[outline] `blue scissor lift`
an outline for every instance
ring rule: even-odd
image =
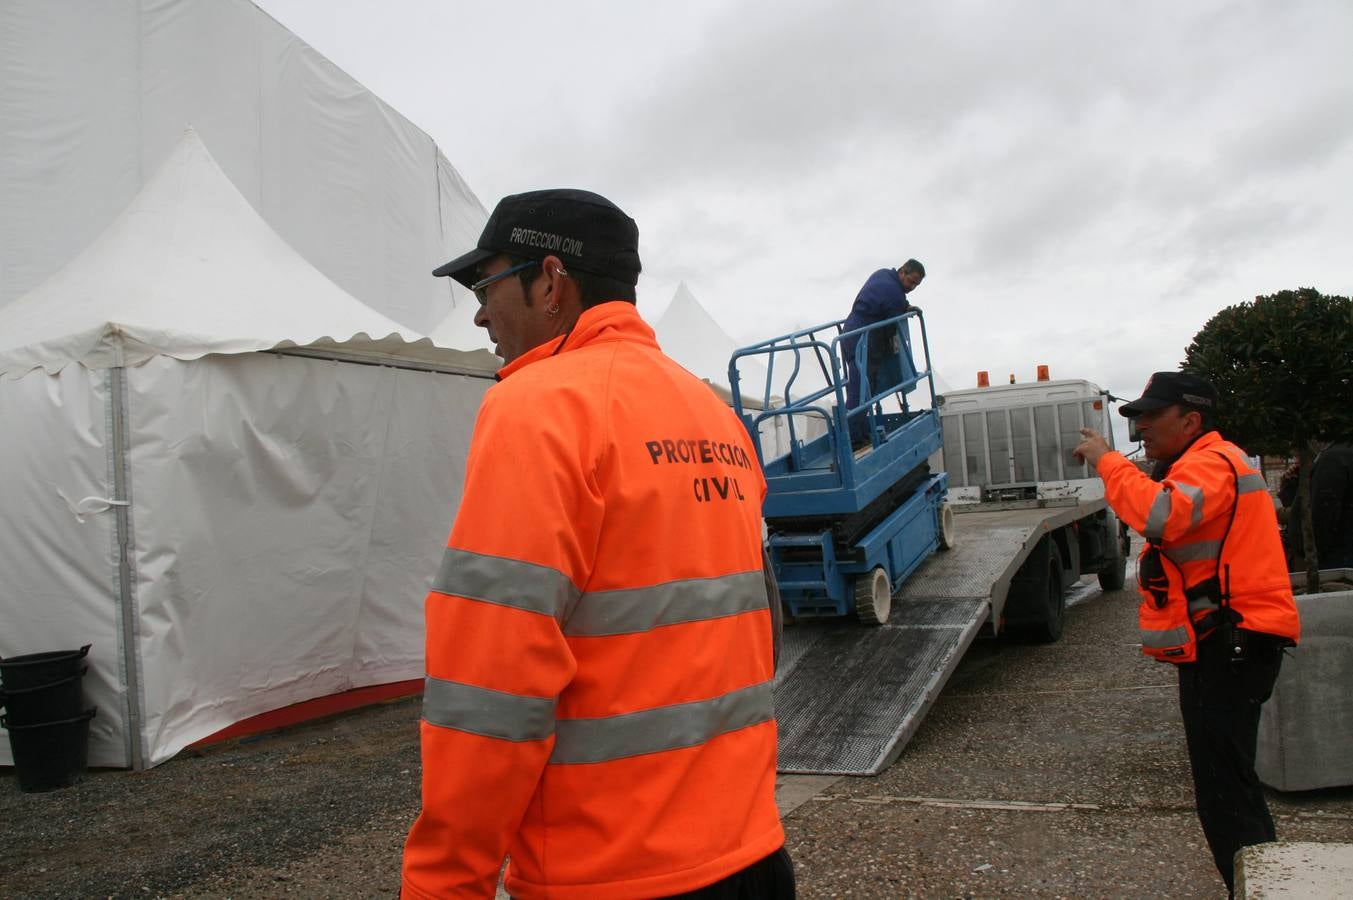
[[[947,474],[930,472],[926,460],[943,446],[923,317],[918,309],[847,333],[842,319],[736,350],[729,367],[734,407],[756,444],[769,488],[764,508],[770,553],[784,601],[795,617],[858,615],[863,623],[886,623],[894,591],[942,543]],[[861,374],[859,405],[847,410],[844,349],[854,343],[852,363]],[[914,321],[920,332],[923,368],[914,364],[910,325]],[[930,391],[924,408],[911,409],[908,399],[923,381]],[[863,420],[868,437],[852,447],[850,421]],[[752,370],[761,384],[743,386]],[[875,348],[872,372],[867,362],[871,344]]]

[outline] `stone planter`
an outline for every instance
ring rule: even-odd
[[[1282,791],[1308,790],[1353,784],[1353,589],[1295,597],[1301,618],[1301,638],[1299,646],[1287,652],[1274,693],[1262,710],[1255,768],[1262,783]],[[1321,571],[1321,582],[1353,579],[1353,568]],[[1305,586],[1305,573],[1290,573],[1295,590]]]

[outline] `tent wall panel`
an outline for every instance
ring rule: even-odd
[[[105,500],[113,499],[108,411],[108,373],[72,366],[53,376],[37,370],[21,379],[0,381],[0,508],[4,513],[0,527],[0,657],[92,646],[84,686],[87,701],[100,709],[91,726],[91,765],[124,765],[127,758],[116,547],[115,520]],[[0,736],[0,764],[12,764],[8,738]]]
[[[93,498],[110,498],[112,467],[122,459],[109,451],[113,372],[77,366],[0,381],[1,471],[26,475],[0,479],[0,503],[19,513],[0,523],[0,565],[8,586],[0,596],[0,655],[93,645],[86,693],[101,710],[91,735],[91,765],[136,765],[125,723],[128,691],[138,701],[140,764],[155,765],[202,737],[256,714],[357,687],[418,678],[423,674],[423,600],[436,571],[459,499],[473,420],[489,379],[266,352],[179,360],[164,356],[118,372],[124,383],[130,541],[128,583],[120,584],[114,514]],[[61,494],[85,511],[79,520]],[[124,621],[120,596],[132,603]]]
[[[493,382],[486,379],[396,369],[389,430],[385,443],[379,489],[363,571],[365,578],[354,636],[352,682],[356,687],[423,676],[424,627],[421,604],[439,565],[461,496],[472,426],[484,393]],[[410,615],[410,600],[416,605],[416,615]]]
[[[160,358],[129,372],[129,417],[132,423],[131,462],[136,530],[135,563],[148,756],[154,763],[189,743],[247,716],[350,687],[351,631],[360,597],[354,590],[375,491],[389,373],[384,368],[263,355],[205,358],[197,365]]]
[[[190,364],[162,357],[129,372],[137,583],[148,759],[153,765],[200,738],[257,713],[356,687],[422,676],[422,602],[437,566],[459,495],[471,421],[487,380],[272,354],[206,357]]]

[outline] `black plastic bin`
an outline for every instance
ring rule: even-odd
[[[44,652],[0,659],[0,705],[6,708],[9,719],[17,725],[32,725],[77,717],[85,709],[82,693],[82,678],[88,667],[82,664],[92,645],[87,644],[78,650]]]
[[[80,781],[87,769],[89,728],[91,720],[97,712],[96,708],[90,708],[76,717],[30,725],[17,725],[10,722],[8,716],[0,716],[0,727],[7,728],[20,791],[25,792],[42,792],[70,786]]]
[[[92,645],[87,644],[78,650],[47,652],[0,658],[0,687],[8,691],[29,689],[55,682],[80,673],[83,660],[87,655]]]
[[[24,688],[0,690],[0,705],[4,706],[8,720],[17,726],[37,725],[52,721],[69,719],[77,716],[86,708],[83,701],[82,679],[89,667],[85,666],[73,674],[59,680]]]

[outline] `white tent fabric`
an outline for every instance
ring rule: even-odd
[[[486,330],[474,325],[474,317],[479,305],[472,297],[469,301],[459,300],[445,318],[428,333],[428,336],[437,347],[460,348],[481,348],[490,353],[490,343]],[[468,246],[474,245],[472,241]]]
[[[680,282],[667,309],[653,327],[664,352],[694,374],[727,392],[731,390],[729,375],[729,362],[738,345],[694,296],[685,283]],[[763,394],[767,376],[765,368],[753,359],[740,362],[741,388],[745,396],[758,397]]]
[[[738,345],[695,297],[683,281],[678,286],[671,302],[653,328],[664,351],[686,369],[709,383],[728,403],[732,403],[729,363]],[[738,363],[741,397],[745,409],[760,410],[769,396],[769,406],[774,407],[781,403],[777,386],[782,384],[785,373],[778,371],[775,385],[768,386],[770,374],[756,357],[743,357]],[[781,415],[764,419],[759,425],[760,447],[764,460],[771,460],[789,451],[791,439],[787,419]],[[805,441],[826,431],[826,421],[820,417],[795,415],[794,439]],[[788,360],[776,359],[776,365],[785,366]],[[814,384],[821,383],[821,378],[812,379]]]
[[[0,657],[92,644],[85,696],[100,709],[90,733],[91,764],[142,767],[164,761],[186,745],[251,715],[354,687],[413,679],[422,676],[422,604],[457,506],[474,415],[499,361],[486,351],[445,351],[412,336],[320,275],[263,224],[191,134],[126,213],[83,255],[30,295],[0,309],[0,334],[5,336],[0,398],[0,564],[7,586],[0,596]],[[0,763],[9,762],[9,743],[2,741]]]
[[[13,0],[0,6],[0,307],[34,289],[101,234],[169,155],[185,128],[194,125],[245,198],[286,241],[347,292],[421,335],[447,316],[455,297],[469,295],[449,280],[429,278],[430,270],[474,242],[487,216],[482,206],[430,137],[247,0]]]
[[[75,365],[0,383],[0,473],[0,567],[7,585],[0,595],[0,657],[92,645],[84,684],[86,702],[98,708],[89,743],[91,765],[141,768],[159,764],[193,742],[253,715],[354,688],[420,678],[423,673],[423,599],[436,570],[459,499],[472,422],[489,379],[268,353],[181,360],[159,356],[134,369],[94,370]],[[11,763],[9,741],[0,736],[0,764]]]
[[[187,361],[212,353],[237,353],[308,344],[325,339],[352,352],[425,355],[433,348],[404,348],[421,337],[349,296],[298,255],[259,217],[225,176],[194,131],[187,131],[174,152],[123,214],[81,255],[28,295],[0,308],[0,377],[15,377],[39,366],[53,373],[73,362],[92,368],[138,365],[159,354]],[[490,353],[438,352],[444,366],[484,372],[495,364]]]

